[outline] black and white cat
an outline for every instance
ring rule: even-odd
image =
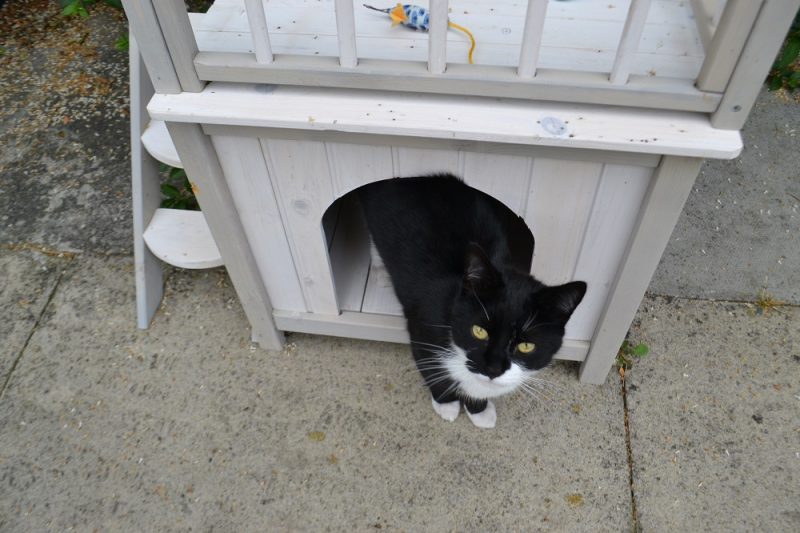
[[[490,428],[495,426],[496,410],[490,399],[514,391],[550,362],[562,343],[566,323],[585,294],[587,284],[578,281],[552,287],[544,285],[529,274],[533,255],[534,237],[524,221],[499,201],[467,185],[451,174],[378,181],[361,187],[357,193],[372,240],[389,274],[405,315],[415,363],[431,393],[434,410],[446,420],[455,420],[462,404],[475,426]]]

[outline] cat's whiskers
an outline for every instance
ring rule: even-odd
[[[523,330],[521,331],[526,331],[533,323],[538,315],[538,310],[534,313],[529,315],[526,321],[523,325],[521,329]]]
[[[561,392],[567,389],[561,385],[545,379],[539,378],[532,376],[524,377],[524,381],[528,384],[533,385],[537,385],[547,390],[553,391],[553,393]]]
[[[474,289],[470,290],[481,307],[488,321],[492,321],[491,320],[487,311],[484,305],[481,301]]]

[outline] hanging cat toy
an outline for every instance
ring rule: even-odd
[[[391,18],[393,27],[399,24],[411,29],[418,31],[429,32],[429,12],[426,8],[415,5],[398,3],[394,8],[381,9],[365,4],[363,6],[372,10],[388,14]],[[448,27],[458,30],[466,34],[470,40],[471,45],[468,55],[469,63],[473,65],[473,54],[476,44],[474,37],[468,29],[453,22],[448,20]]]

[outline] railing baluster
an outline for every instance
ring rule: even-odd
[[[339,50],[340,66],[348,68],[354,68],[357,64],[356,39],[354,12],[352,0],[335,0],[335,10]]]
[[[429,50],[429,55],[428,68],[429,72],[439,74],[443,73],[446,68],[446,55],[447,41],[448,19],[448,0],[430,0]]]
[[[548,0],[528,0],[528,4],[524,31],[520,54],[519,62],[517,71],[519,76],[525,78],[530,78],[534,77],[538,63]]]
[[[651,4],[651,0],[632,0],[621,38],[614,64],[609,78],[612,84],[617,85],[623,85],[627,83],[629,76],[639,45],[644,28],[648,12]]]
[[[273,62],[273,56],[269,38],[266,17],[262,0],[245,0],[245,7],[251,32],[256,59],[258,63],[267,64]]]

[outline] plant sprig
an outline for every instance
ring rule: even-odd
[[[640,342],[635,345],[627,340],[624,340],[618,352],[615,363],[620,369],[630,369],[632,366],[635,360],[646,357],[649,353],[649,347],[645,344]]]

